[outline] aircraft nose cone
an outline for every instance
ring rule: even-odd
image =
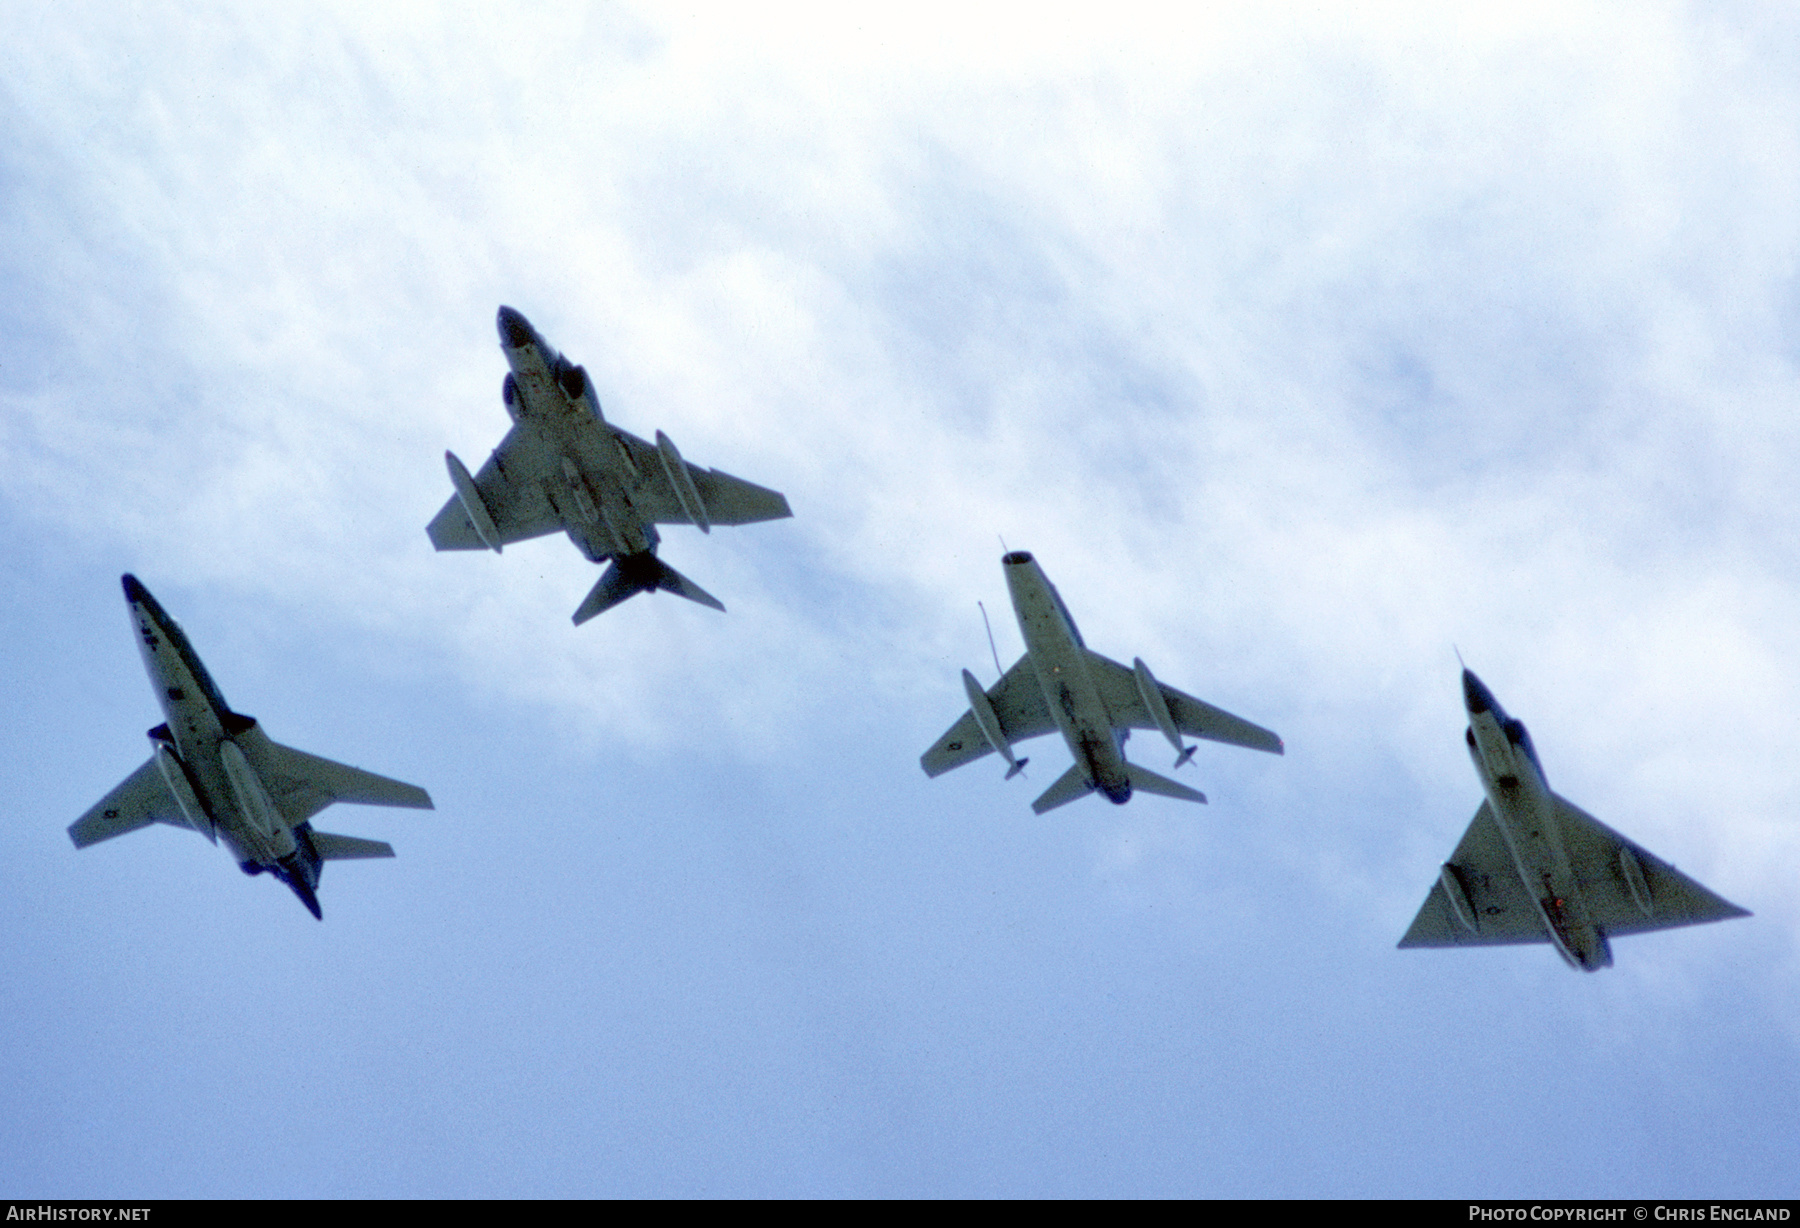
[[[127,573],[121,577],[124,594],[128,602],[135,603],[142,603],[148,596],[147,591],[134,575]]]
[[[507,306],[501,306],[497,318],[497,326],[502,342],[510,348],[519,349],[531,344],[535,339],[535,334],[525,317],[517,311]]]
[[[1472,714],[1480,714],[1490,711],[1496,706],[1494,698],[1489,690],[1473,672],[1465,668],[1462,677],[1466,708]]]

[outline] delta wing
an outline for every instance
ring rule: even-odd
[[[1399,946],[1412,947],[1521,944],[1550,941],[1535,902],[1526,894],[1505,839],[1488,803],[1484,801]],[[1462,896],[1453,902],[1445,882]]]
[[[1553,794],[1565,846],[1594,922],[1609,935],[1629,934],[1751,915],[1625,838],[1562,797]]]

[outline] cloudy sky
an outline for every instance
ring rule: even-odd
[[[1800,52],[1788,5],[1229,5],[1174,25],[1158,10],[906,8],[903,16],[618,7],[19,8],[0,52],[0,660],[12,717],[0,760],[0,1191],[10,1196],[973,1195],[1793,1196],[1800,1177],[1800,512]],[[568,618],[598,573],[560,536],[489,554],[435,555],[422,528],[449,495],[444,448],[477,465],[506,429],[493,315],[508,302],[589,371],[613,421],[788,494],[795,520],[665,537],[662,555],[731,609],[642,596],[578,630]],[[1480,801],[1461,738],[1456,648],[1532,730],[1552,786],[1756,916],[1618,941],[1612,970],[1576,975],[1548,947],[1400,952],[1393,949]],[[143,759],[158,713],[129,634],[117,576],[130,570],[182,621],[229,701],[283,742],[427,786],[435,813],[334,808],[320,827],[393,842],[397,860],[328,867],[323,922],[189,833],[160,827],[76,854],[64,828]],[[1002,543],[1036,552],[1093,647],[1282,733],[1285,759],[1207,744],[1180,776],[1213,802],[1087,800],[1037,819],[1028,804],[1068,763],[1052,738],[1010,784],[994,759],[927,781],[916,758],[964,709],[958,670],[995,678],[977,601],[986,603],[1004,665],[1021,650],[998,563]],[[1140,735],[1131,754],[1165,772],[1169,748]]]

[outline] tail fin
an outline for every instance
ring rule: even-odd
[[[1202,803],[1208,801],[1203,793],[1161,776],[1137,764],[1126,762],[1125,767],[1127,777],[1134,791],[1138,791]]]
[[[334,860],[380,858],[391,858],[395,856],[392,846],[385,842],[315,831],[310,833],[313,844],[321,860]]]
[[[286,883],[313,916],[322,922],[322,910],[313,887],[307,882],[303,871],[291,865],[278,865],[271,868],[271,872],[282,881]]]
[[[578,626],[640,592],[662,589],[723,612],[726,608],[717,599],[650,553],[644,553],[614,558],[603,575],[574,614],[573,621]]]
[[[1031,804],[1035,813],[1040,815],[1093,792],[1094,787],[1087,779],[1081,765],[1077,762]]]

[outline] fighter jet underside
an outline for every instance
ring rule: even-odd
[[[587,372],[547,345],[521,314],[503,306],[497,320],[502,348],[511,369],[502,386],[503,401],[515,424],[474,476],[452,452],[444,454],[454,493],[427,528],[438,551],[493,549],[562,530],[589,560],[609,567],[573,615],[578,625],[641,592],[664,590],[723,612],[723,603],[657,557],[661,524],[689,524],[708,534],[713,525],[738,525],[792,516],[784,495],[729,474],[688,464],[668,436],[658,430],[654,445],[607,422]]]
[[[1029,551],[1010,551],[1001,563],[1027,652],[986,692],[966,668],[961,675],[970,708],[921,757],[921,768],[932,778],[994,752],[1006,762],[1010,781],[1029,761],[1013,755],[1014,743],[1060,731],[1074,763],[1031,804],[1040,815],[1095,792],[1120,805],[1137,791],[1204,804],[1206,795],[1127,759],[1123,747],[1131,729],[1158,730],[1176,752],[1175,769],[1190,761],[1197,747],[1182,743],[1183,734],[1281,755],[1284,745],[1276,734],[1157,681],[1140,657],[1128,668],[1087,648],[1062,598]]]
[[[1592,972],[1613,964],[1610,937],[1749,915],[1628,840],[1549,789],[1530,735],[1523,722],[1509,716],[1488,687],[1465,667],[1461,684],[1469,722],[1463,738],[1486,796],[1449,862],[1445,863],[1400,948],[1549,942],[1571,967]]]
[[[1749,912],[1725,900],[1558,795],[1551,794],[1562,836],[1579,887],[1595,925],[1611,937],[1748,916]],[[1535,902],[1528,894],[1488,802],[1484,801],[1399,946],[1403,948],[1546,943],[1553,941]]]
[[[1160,682],[1157,686],[1176,729],[1184,735],[1277,754],[1284,753],[1281,738],[1260,726]],[[986,695],[1009,743],[1017,743],[1058,731],[1028,653],[1020,658]],[[1133,669],[1090,650],[1084,650],[1109,715],[1122,728],[1158,731],[1161,726],[1142,697]],[[995,748],[983,735],[972,710],[964,714],[921,758],[926,775],[935,777],[995,752]]]

